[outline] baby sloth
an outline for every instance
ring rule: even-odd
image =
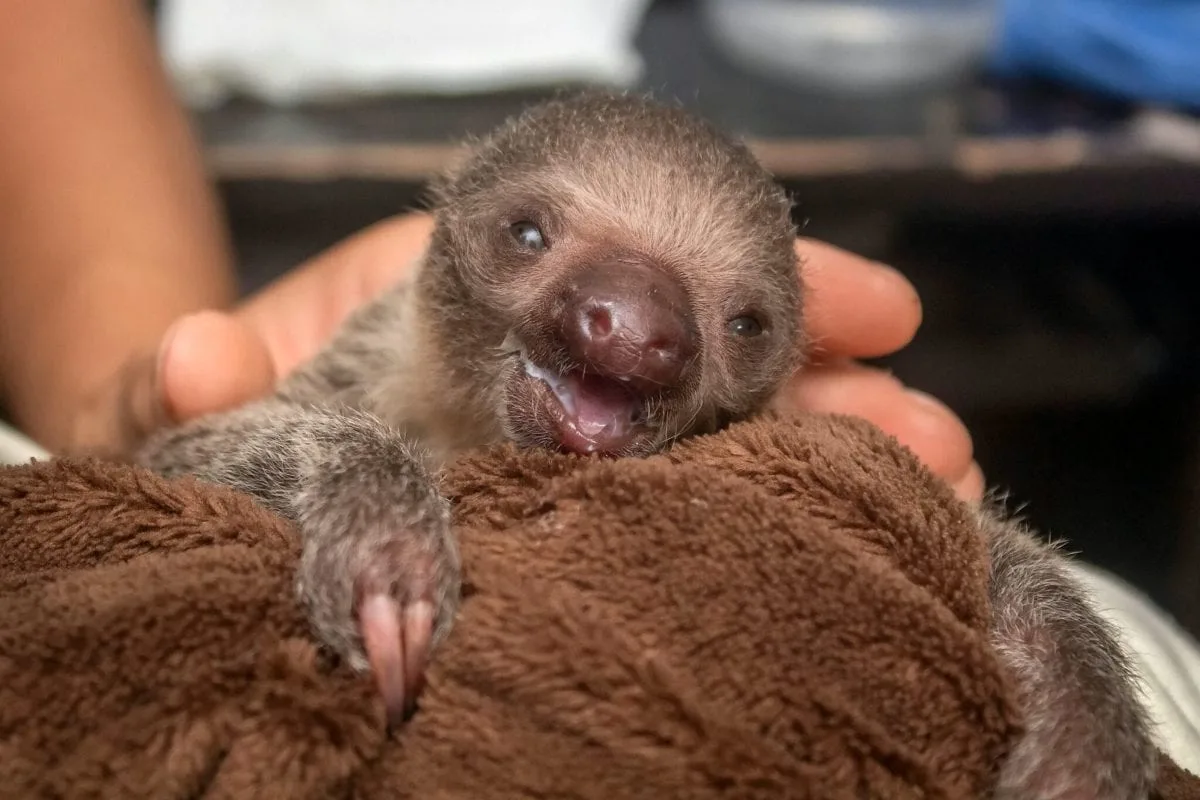
[[[544,103],[503,124],[433,187],[436,226],[430,247],[412,278],[354,314],[331,343],[263,400],[161,433],[140,452],[140,463],[168,476],[188,473],[250,493],[297,525],[304,539],[296,589],[319,639],[360,671],[370,669],[394,721],[410,710],[432,648],[448,633],[460,597],[459,558],[435,476],[438,467],[463,450],[501,441],[584,454],[639,456],[659,451],[680,437],[714,430],[760,410],[803,361],[802,301],[789,199],[746,148],[688,113],[638,97],[586,92]],[[1029,728],[1000,771],[998,796],[1008,798],[1131,798],[1145,796],[1156,764],[1130,670],[1116,641],[1069,576],[1064,560],[995,512],[981,511],[980,530],[992,546],[993,641],[1021,687]]]

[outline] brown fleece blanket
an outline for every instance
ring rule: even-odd
[[[290,591],[298,541],[288,525],[234,492],[187,480],[168,482],[128,466],[65,459],[0,471],[0,797],[410,798],[958,798],[983,796],[1019,724],[1009,687],[986,640],[985,554],[964,507],[905,450],[866,424],[839,417],[754,422],[682,444],[665,457],[610,462],[495,447],[465,460],[448,473],[466,571],[467,595],[456,630],[436,658],[416,717],[391,738],[369,681],[333,663],[314,646]],[[1195,780],[1168,764],[1160,782],[1164,797],[1198,797]]]

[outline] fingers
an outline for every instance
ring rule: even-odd
[[[922,321],[922,307],[915,288],[903,275],[893,269],[816,240],[799,238],[795,247],[801,262],[801,275],[806,288],[805,325],[812,340],[817,361],[835,357],[865,358],[882,356],[900,349],[911,341]]]
[[[403,725],[411,699],[408,689],[409,680],[406,676],[406,666],[404,634],[401,628],[401,610],[398,602],[387,594],[373,594],[365,597],[359,607],[359,625],[364,648],[378,690],[384,702],[389,726],[395,728]]]
[[[937,400],[921,392],[907,389],[889,374],[858,365],[846,359],[878,357],[900,350],[912,340],[922,321],[922,307],[915,288],[900,272],[817,240],[799,238],[796,247],[806,288],[805,324],[812,341],[812,365],[779,395],[776,404],[795,409],[847,414],[866,418],[910,448],[930,469],[948,481],[960,497],[973,502],[983,497],[984,477],[974,458],[970,434],[956,415]]]
[[[969,433],[961,421],[951,410],[927,394],[907,388],[898,380],[886,372],[843,360],[805,370],[775,398],[774,407],[787,411],[801,410],[857,416],[868,420],[906,446],[933,471],[953,486],[960,496],[969,501],[979,500],[983,491],[983,475],[973,458],[973,444]]]

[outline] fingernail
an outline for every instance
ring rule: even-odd
[[[880,262],[875,262],[876,266],[881,273],[888,276],[889,280],[899,282],[911,287],[913,286],[911,281],[905,273],[897,267]]]
[[[945,403],[933,396],[928,392],[924,392],[917,389],[904,389],[912,399],[924,408],[934,411],[939,414],[944,414],[948,410]]]
[[[954,488],[957,495],[962,499],[970,503],[980,503],[986,490],[986,477],[977,461],[972,461],[970,466],[964,476],[955,483]]]
[[[903,278],[902,273],[895,267],[887,263],[877,260],[864,258],[863,261],[876,272],[877,275],[888,279]]]
[[[915,401],[918,407],[930,414],[941,416],[945,416],[952,415],[953,412],[942,402],[928,393],[916,389],[908,388],[905,391],[911,399]]]
[[[973,448],[971,435],[962,419],[947,405],[930,394],[906,387],[905,392],[928,426],[928,432],[936,435],[948,443],[959,436],[966,449],[963,459],[969,458]]]

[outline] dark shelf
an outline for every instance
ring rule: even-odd
[[[954,89],[872,97],[850,97],[806,92],[743,72],[723,59],[707,41],[692,4],[667,2],[652,5],[637,43],[646,65],[641,88],[682,103],[730,131],[747,138],[767,166],[783,179],[904,175],[935,171],[973,180],[1011,174],[1112,173],[1173,163],[1132,125],[1137,111],[1119,103],[1042,86],[998,86],[981,78]],[[419,183],[447,165],[459,151],[458,143],[466,135],[482,133],[545,92],[511,92],[459,97],[407,96],[330,105],[276,108],[239,100],[198,115],[213,172],[221,179],[313,181],[352,179]]]

